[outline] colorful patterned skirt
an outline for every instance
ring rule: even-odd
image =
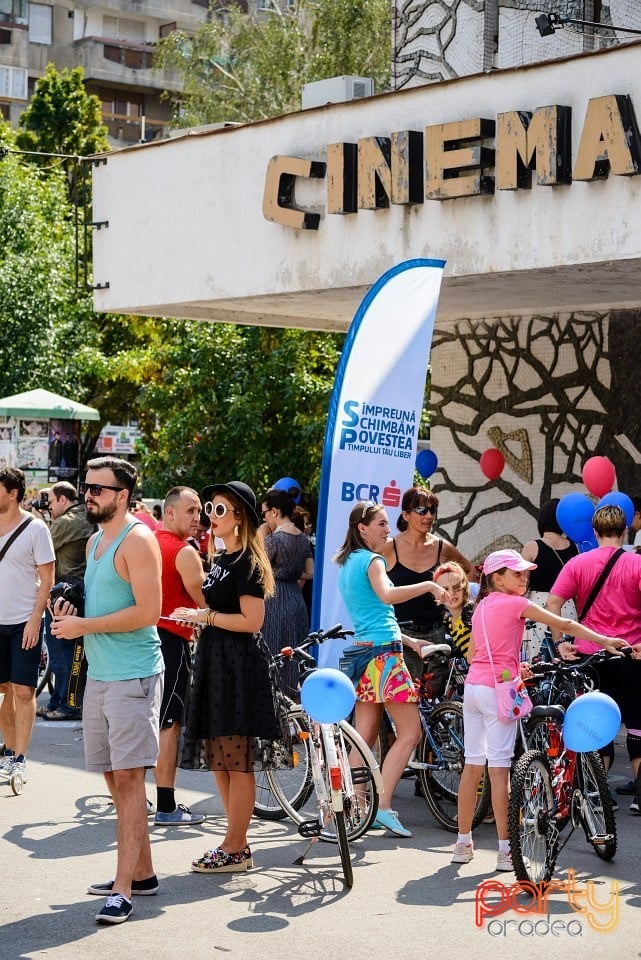
[[[413,679],[407,669],[402,654],[391,652],[380,654],[370,660],[356,687],[356,696],[359,701],[373,703],[382,703],[391,701],[416,703],[418,699]]]

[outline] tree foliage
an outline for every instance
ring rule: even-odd
[[[199,488],[214,478],[240,478],[264,491],[282,475],[295,476],[307,491],[317,487],[328,402],[343,337],[290,330],[185,321],[163,321],[162,343],[158,345],[153,369],[147,369],[139,398],[146,444],[141,459],[148,489],[159,495],[176,481],[188,482]]]
[[[157,65],[175,70],[181,78],[182,92],[175,100],[177,125],[184,126],[224,121],[241,122],[266,118],[300,109],[302,84],[332,76],[356,74],[374,78],[378,90],[388,86],[391,54],[391,15],[389,0],[301,0],[294,6],[283,9],[273,0],[271,10],[248,17],[234,8],[225,11],[224,17],[203,24],[192,38],[177,30],[158,44]]]
[[[28,107],[21,115],[19,121],[20,129],[16,136],[16,144],[19,149],[36,153],[61,154],[67,158],[48,157],[45,161],[49,166],[61,165],[68,177],[70,196],[75,198],[78,188],[88,186],[90,178],[88,166],[74,159],[108,151],[107,129],[102,121],[101,106],[98,97],[87,93],[84,83],[84,72],[82,67],[57,71],[53,63],[49,63],[43,76],[39,79]]]
[[[3,362],[0,368],[0,390],[4,396],[41,384],[46,380],[57,384],[64,380],[66,361],[63,330],[77,327],[80,318],[90,314],[90,298],[76,292],[74,231],[64,174],[59,170],[45,171],[34,165],[26,164],[14,153],[0,159],[0,320],[3,338]],[[0,142],[11,148],[15,146],[12,132],[5,126],[0,129]]]

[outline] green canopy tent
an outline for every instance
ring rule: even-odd
[[[100,421],[100,415],[97,409],[79,403],[44,389],[36,389],[0,399],[0,416],[39,419],[56,419],[86,421]]]

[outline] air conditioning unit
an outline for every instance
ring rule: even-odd
[[[302,110],[325,105],[329,103],[340,103],[364,98],[374,95],[374,79],[355,76],[338,76],[318,81],[304,84],[302,91]]]

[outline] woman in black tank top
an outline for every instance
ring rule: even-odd
[[[387,573],[394,586],[414,584],[433,579],[434,572],[442,562],[451,561],[459,563],[470,580],[477,580],[475,568],[452,544],[436,536],[432,531],[436,521],[439,500],[436,494],[422,487],[412,487],[402,495],[402,511],[397,521],[399,534],[387,542],[383,552],[387,563]],[[416,678],[421,676],[423,667],[419,653],[420,647],[426,643],[444,642],[443,608],[437,605],[430,593],[414,599],[394,605],[395,614],[402,627],[403,635],[417,641],[410,646],[407,642],[404,657],[411,674]]]
[[[537,568],[531,571],[528,592],[529,599],[545,607],[548,595],[564,565],[579,552],[577,545],[565,536],[556,518],[556,509],[560,501],[556,497],[545,502],[540,508],[537,520],[540,539],[527,542],[521,551],[524,558],[537,564]],[[527,621],[522,651],[522,658],[530,661],[536,657],[542,655],[550,659],[557,655],[551,644],[551,636],[543,624]],[[573,601],[566,601],[562,610],[562,615],[576,620],[576,608]]]

